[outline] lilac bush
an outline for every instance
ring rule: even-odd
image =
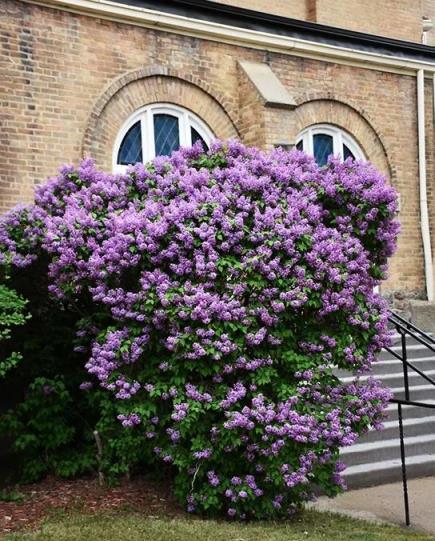
[[[215,142],[207,153],[197,145],[131,168],[125,176],[99,172],[88,159],[77,168],[63,167],[58,176],[37,189],[35,205],[14,210],[3,219],[0,230],[1,263],[7,268],[30,265],[35,258],[48,257],[48,293],[69,309],[81,309],[83,316],[77,330],[77,351],[81,353],[90,378],[82,384],[83,393],[98,385],[114,398],[120,429],[141,433],[144,447],[151,450],[155,464],[166,464],[174,478],[176,493],[190,511],[225,514],[232,518],[268,518],[286,515],[310,497],[316,485],[332,496],[343,488],[338,448],[350,445],[368,428],[380,426],[390,393],[374,379],[360,381],[357,375],[369,371],[378,351],[389,342],[386,303],[373,289],[385,276],[387,258],[393,254],[398,231],[396,193],[370,164],[332,159],[322,168],[302,152],[277,150],[267,153],[232,142]],[[346,368],[356,375],[352,383],[341,383],[334,374],[334,367]]]

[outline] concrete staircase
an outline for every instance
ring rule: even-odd
[[[401,480],[401,467],[399,430],[397,404],[391,404],[388,409],[388,418],[384,424],[384,431],[371,431],[360,438],[355,445],[341,450],[341,460],[348,466],[344,473],[349,488],[358,488],[382,484]],[[435,475],[435,409],[402,405],[407,472],[408,478]],[[383,381],[385,385],[391,388],[396,398],[405,398],[402,362],[396,359],[388,351],[383,351],[373,366],[373,375]],[[409,336],[407,340],[408,360],[435,381],[435,353]],[[409,368],[410,400],[435,404],[435,387]],[[395,335],[392,350],[401,355],[400,335]],[[353,379],[344,370],[337,373],[343,381]]]

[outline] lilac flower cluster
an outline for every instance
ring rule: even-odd
[[[116,417],[121,423],[123,427],[130,427],[138,425],[142,422],[140,416],[134,413],[133,413],[126,415],[120,414]]]
[[[46,218],[46,214],[44,210],[36,206],[18,206],[12,210],[0,219],[0,265],[7,269],[10,266],[17,268],[24,268],[35,262],[38,256],[40,244],[44,230],[44,222]]]
[[[210,511],[234,518],[285,516],[310,496],[313,485],[319,484],[332,495],[344,485],[337,453],[371,426],[379,427],[390,395],[375,379],[341,384],[333,374],[332,366],[350,369],[355,375],[369,371],[378,351],[389,342],[386,303],[373,289],[385,275],[387,258],[393,253],[398,232],[396,193],[370,164],[332,159],[321,169],[303,152],[276,150],[267,153],[234,142],[215,142],[207,153],[199,145],[132,167],[125,176],[99,173],[88,159],[77,169],[65,166],[58,176],[37,189],[35,205],[10,212],[0,222],[0,264],[10,269],[32,265],[42,253],[48,262],[47,276],[50,295],[67,307],[84,302],[93,309],[77,332],[77,350],[94,381],[81,384],[92,394],[91,382],[105,388],[118,406],[120,424],[142,432],[145,447],[156,461],[172,465],[177,493],[185,498],[189,511]]]
[[[186,397],[199,402],[211,402],[212,398],[210,394],[208,393],[201,393],[194,385],[190,384],[186,384],[185,387]]]

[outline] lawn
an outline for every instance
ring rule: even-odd
[[[2,541],[221,541],[323,541],[327,540],[342,541],[423,541],[435,540],[433,536],[398,527],[379,525],[326,513],[310,511],[294,518],[291,522],[271,523],[256,523],[244,524],[181,518],[164,519],[136,514],[105,514],[93,515],[65,514],[52,518],[34,531],[6,535]]]

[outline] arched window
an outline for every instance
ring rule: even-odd
[[[200,139],[207,149],[214,136],[207,126],[193,113],[183,108],[170,104],[154,104],[142,108],[134,113],[126,122],[121,129],[115,141],[113,156],[113,167],[116,172],[124,172],[127,166],[139,162],[146,162],[158,155],[167,155],[183,146],[191,146]]]
[[[301,132],[297,140],[296,149],[305,151],[308,154],[312,155],[320,166],[326,165],[329,155],[339,155],[344,160],[350,157],[354,159],[362,160],[366,159],[363,152],[359,146],[348,133],[332,125],[322,124],[318,124],[307,128]]]

